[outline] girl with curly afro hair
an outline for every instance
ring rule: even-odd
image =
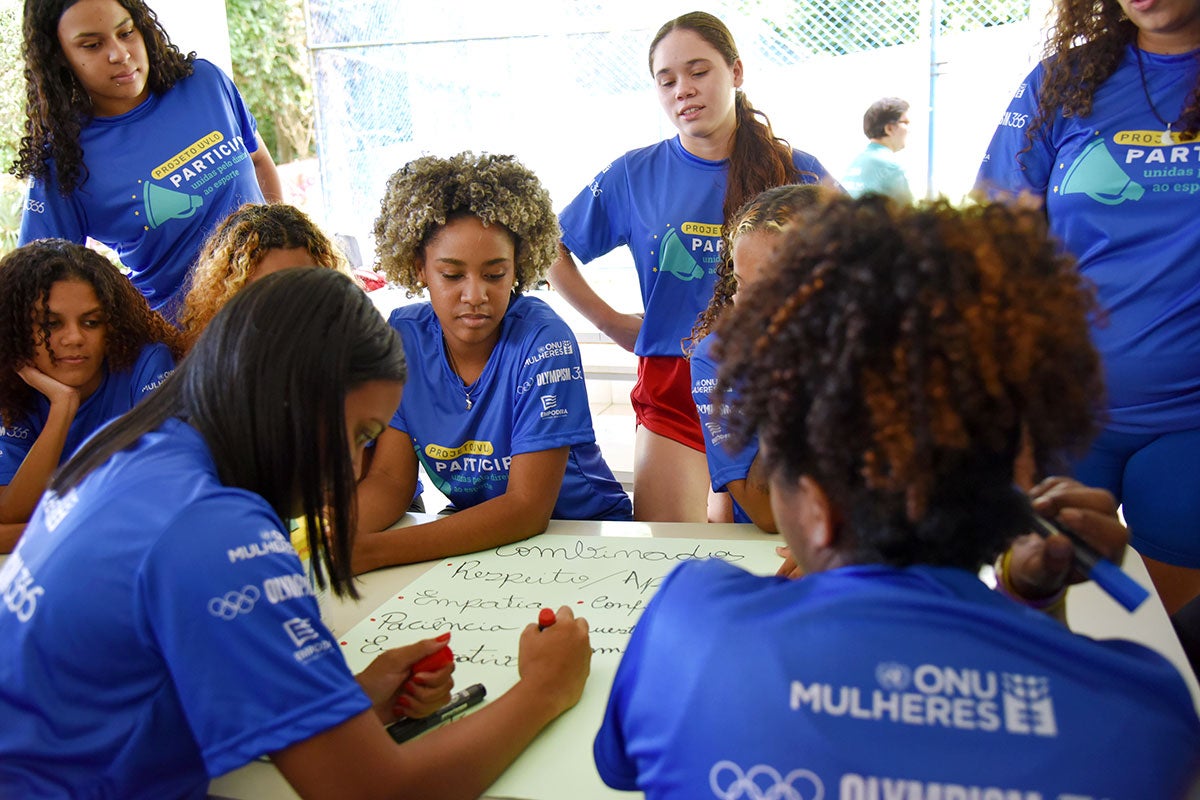
[[[208,238],[198,260],[180,318],[180,325],[186,345],[189,349],[218,310],[246,285],[267,275],[289,267],[312,266],[334,269],[353,278],[346,259],[314,222],[303,212],[291,205],[280,204],[245,204],[230,214]]]
[[[1088,319],[1095,299],[1047,233],[1041,213],[994,206],[957,210],[941,202],[913,209],[870,194],[858,200],[837,196],[800,214],[762,278],[744,290],[718,325],[721,388],[737,387],[730,414],[761,439],[776,521],[804,575],[799,580],[760,576],[718,559],[687,561],[669,575],[638,622],[619,667],[594,749],[598,771],[611,787],[670,798],[765,777],[809,797],[832,785],[845,797],[879,797],[878,785],[899,768],[917,785],[1019,786],[1026,796],[1054,796],[1062,785],[1089,796],[1177,797],[1198,763],[1200,724],[1187,685],[1166,658],[1142,645],[1076,636],[1052,613],[1034,613],[1072,583],[1072,542],[1062,535],[1020,537],[1002,564],[1001,592],[979,580],[978,569],[1030,529],[1033,509],[1072,528],[1110,558],[1120,558],[1128,538],[1110,494],[1063,478],[1048,479],[1026,494],[1014,486],[1014,462],[1023,446],[1044,457],[1087,443],[1100,390],[1099,360],[1089,341]],[[708,677],[750,671],[753,679],[726,682],[716,703]]]
[[[377,441],[374,457],[358,489],[360,532],[354,555],[356,573],[388,564],[416,562],[494,547],[542,532],[550,519],[630,519],[631,503],[602,457],[593,432],[578,345],[568,325],[542,300],[524,294],[545,272],[556,252],[559,231],[548,194],[534,174],[512,156],[463,153],[447,158],[428,156],[411,162],[390,177],[374,231],[380,270],[413,293],[427,292],[428,300],[399,307],[388,320],[402,337],[411,372],[400,407]],[[427,524],[384,532],[408,507],[421,465],[455,512]]]
[[[1042,61],[1021,85],[995,133],[978,176],[977,193],[993,197],[1026,196],[1044,208],[1052,232],[1077,259],[1080,272],[1095,285],[1103,313],[1094,319],[1093,337],[1104,361],[1108,402],[1102,418],[1104,429],[1070,471],[1081,481],[1108,489],[1117,497],[1163,603],[1171,614],[1200,594],[1200,340],[1200,224],[1200,201],[1195,170],[1200,144],[1200,0],[1060,0]]]
[[[818,202],[826,190],[814,184],[790,184],[765,191],[747,203],[733,220],[730,244],[718,269],[718,278],[713,297],[693,328],[690,353],[693,399],[705,433],[705,451],[711,484],[717,497],[709,502],[709,520],[715,522],[750,522],[771,534],[776,531],[757,443],[752,441],[735,452],[725,446],[729,434],[718,408],[712,401],[711,390],[716,385],[717,363],[711,354],[717,340],[711,333],[722,313],[732,306],[737,292],[755,282],[770,268],[770,257],[785,232],[802,210]]]
[[[181,348],[177,331],[148,307],[144,299],[106,258],[83,246],[61,240],[41,240],[17,249],[0,259],[0,419],[4,425],[0,443],[0,524],[26,523],[54,470],[95,430],[143,400],[173,369]],[[6,541],[5,553],[14,543]]]
[[[730,30],[718,17],[696,10],[665,22],[650,42],[646,63],[662,109],[679,135],[624,154],[605,167],[560,213],[563,237],[559,256],[551,271],[551,285],[602,332],[638,356],[638,378],[630,396],[636,419],[634,478],[635,517],[648,521],[704,522],[708,517],[709,494],[703,430],[690,394],[690,371],[681,346],[697,316],[710,300],[730,224],[738,209],[765,189],[788,183],[835,183],[819,160],[777,136],[766,116],[751,104],[742,88],[746,70]],[[589,262],[623,246],[628,248],[638,276],[644,313],[620,313],[589,286],[574,259]]]
[[[144,0],[25,0],[23,29],[26,88],[25,127],[13,173],[31,179],[21,224],[20,243],[53,236],[83,243],[89,237],[113,248],[152,307],[171,317],[179,311],[183,286],[205,237],[229,212],[245,201],[280,200],[283,192],[274,163],[257,130],[257,125],[233,83],[213,64],[177,50]]]

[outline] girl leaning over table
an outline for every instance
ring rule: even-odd
[[[300,560],[284,535],[283,519],[299,515],[307,520],[311,572],[318,586],[354,597],[349,564],[354,538],[354,483],[366,444],[386,426],[399,400],[406,372],[401,342],[359,287],[331,269],[288,269],[249,285],[218,313],[174,374],[146,401],[92,438],[53,479],[17,549],[0,570],[0,650],[0,797],[204,798],[209,780],[267,754],[296,791],[304,798],[477,798],[548,722],[579,700],[590,658],[586,623],[560,607],[556,624],[539,633],[532,619],[520,638],[520,680],[511,690],[460,721],[399,747],[384,729],[398,705],[410,716],[426,716],[447,701],[454,664],[414,674],[414,664],[444,647],[444,636],[384,652],[357,677],[351,674],[321,616]]]
[[[358,488],[361,537],[355,551],[355,571],[485,549],[540,533],[551,519],[631,519],[631,503],[601,455],[592,426],[578,344],[568,325],[543,301],[522,293],[544,274],[556,252],[559,230],[547,193],[534,174],[512,156],[464,153],[448,158],[428,156],[409,163],[390,178],[375,231],[380,266],[390,279],[416,292],[428,290],[429,301],[399,307],[388,320],[402,337],[412,373],[399,408],[377,443],[370,469]],[[434,522],[382,532],[405,512],[420,464],[457,511]]]

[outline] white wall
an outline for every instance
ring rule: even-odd
[[[231,58],[225,0],[148,0],[171,40],[184,54],[193,50],[201,57],[214,63],[228,74],[232,73]]]

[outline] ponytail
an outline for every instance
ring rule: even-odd
[[[727,228],[739,210],[748,202],[762,192],[773,187],[796,182],[800,177],[793,161],[792,148],[787,141],[775,135],[767,116],[752,106],[743,91],[737,90],[735,95],[736,131],[728,168],[727,185],[723,206],[723,218]]]

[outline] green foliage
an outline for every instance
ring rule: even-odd
[[[21,55],[21,5],[19,0],[0,0],[0,41],[6,44],[0,50],[0,118],[9,122],[0,129],[0,164],[6,172],[15,159],[24,121],[24,90],[23,63]]]
[[[0,256],[16,247],[24,196],[24,185],[6,173],[15,159],[23,127],[24,113],[24,90],[23,61],[21,55],[21,0],[0,0],[0,39],[6,46],[0,49],[0,119],[8,121],[0,130]]]
[[[302,0],[226,0],[234,80],[259,124],[259,131],[278,163],[283,163],[311,155],[313,141],[313,100],[309,68],[305,45],[305,30]]]

